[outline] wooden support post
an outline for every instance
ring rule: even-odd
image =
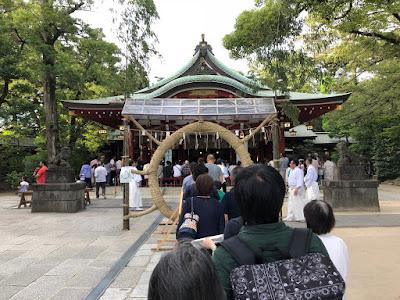
[[[166,248],[161,248],[165,242],[173,242],[177,240],[175,239],[168,239],[169,235],[173,233],[173,230],[179,221],[182,208],[183,194],[183,190],[181,190],[180,200],[178,205],[169,219],[166,223],[165,225],[160,232],[156,232],[155,234],[163,234],[168,225],[170,227],[162,239],[158,239],[156,240],[161,243],[156,248],[151,249],[156,251],[156,252],[160,250],[170,250],[174,249],[170,247]],[[169,223],[173,218],[174,220],[173,222],[170,226]]]
[[[280,170],[280,163],[279,144],[279,129],[278,122],[275,120],[272,125],[273,143],[273,157],[274,165],[275,169],[279,172]]]
[[[123,119],[124,123],[124,148],[123,165],[128,167],[129,163],[129,132],[130,130],[128,121],[126,118]],[[123,186],[124,186],[123,195],[123,215],[124,217],[129,214],[129,183],[124,183]],[[123,230],[130,230],[129,221],[129,219],[124,220],[126,219],[123,218]]]

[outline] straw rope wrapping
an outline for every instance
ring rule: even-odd
[[[244,139],[240,139],[229,130],[215,123],[204,121],[201,117],[198,122],[186,125],[175,132],[160,143],[151,160],[149,168],[145,171],[131,171],[134,173],[142,175],[148,175],[149,187],[155,205],[145,211],[138,213],[132,213],[124,217],[124,219],[141,216],[150,213],[158,208],[163,215],[168,218],[172,215],[173,211],[166,203],[161,193],[157,176],[158,166],[163,159],[168,150],[170,149],[183,138],[183,134],[188,134],[201,132],[212,133],[218,132],[220,137],[229,143],[239,156],[244,167],[251,165],[253,163],[248,152],[243,144],[247,141],[255,134],[268,122],[272,119],[276,117],[276,115],[272,115],[266,119],[249,135]],[[137,125],[139,123],[130,116],[126,116]],[[148,136],[150,135],[145,131]]]

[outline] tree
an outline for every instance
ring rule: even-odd
[[[43,88],[42,98],[44,107],[46,130],[46,146],[49,159],[53,158],[59,145],[58,138],[59,134],[58,101],[56,93],[57,85],[61,73],[58,67],[62,51],[75,43],[80,34],[91,34],[91,40],[95,40],[96,31],[90,32],[84,22],[73,16],[73,13],[79,10],[89,8],[94,1],[53,0],[27,1],[10,1],[15,4],[12,11],[12,21],[10,27],[20,39],[19,43],[27,43],[41,60],[38,70],[41,75]],[[147,54],[153,50],[151,40],[155,36],[150,27],[152,20],[158,16],[152,0],[140,1],[118,1],[124,5],[123,18],[122,24],[127,24],[130,30],[125,38],[135,42],[136,46],[129,46],[127,53],[131,53],[130,50],[135,50],[135,62],[142,64],[148,58]],[[91,66],[89,53],[85,66]],[[78,99],[83,91],[77,91]],[[127,19],[134,16],[134,19]],[[105,43],[101,47],[106,47]]]
[[[224,44],[234,57],[246,57],[253,62],[256,61],[260,73],[264,72],[264,77],[277,78],[289,86],[290,78],[300,78],[307,73],[307,68],[314,64],[315,72],[308,73],[306,87],[325,93],[338,92],[352,92],[352,96],[343,106],[343,110],[330,113],[323,117],[323,127],[334,135],[355,139],[359,142],[353,145],[352,149],[372,159],[385,155],[385,159],[394,165],[395,146],[399,132],[395,120],[399,119],[398,101],[399,97],[398,87],[400,76],[398,71],[400,66],[399,56],[400,50],[400,1],[345,0],[331,1],[326,0],[316,1],[301,0],[297,1],[287,0],[258,0],[256,9],[242,13],[237,20],[234,31],[224,37]],[[293,57],[301,58],[303,55],[310,64],[299,63],[299,69],[293,68]],[[382,167],[379,174],[385,178],[398,175],[391,167],[382,173]],[[301,84],[291,84],[297,90],[301,90]],[[273,88],[283,88],[277,85]]]

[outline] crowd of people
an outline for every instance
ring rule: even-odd
[[[293,158],[289,159],[282,155],[280,173],[267,164],[255,164],[245,168],[238,166],[224,170],[218,162],[212,154],[206,158],[206,164],[202,160],[188,164],[190,175],[186,176],[183,183],[184,201],[180,220],[177,229],[177,245],[175,250],[163,256],[153,272],[150,281],[148,299],[195,299],[234,299],[230,277],[231,271],[240,265],[226,248],[215,244],[210,237],[223,234],[225,240],[237,236],[253,249],[263,249],[261,255],[263,262],[271,262],[283,259],[282,253],[268,249],[288,248],[292,235],[293,229],[280,219],[285,194],[288,194],[288,213],[286,221],[305,221],[307,226],[312,232],[308,249],[308,253],[321,253],[329,257],[345,281],[347,277],[348,261],[347,247],[343,240],[330,233],[335,224],[333,210],[329,204],[319,199],[318,168],[313,165],[313,157],[308,157],[305,161],[304,169],[300,168],[300,160]],[[233,187],[221,196],[218,192],[229,175]],[[189,241],[204,238],[203,247],[209,251],[196,249]],[[181,274],[186,280],[176,280]],[[189,225],[193,230],[186,230]]]

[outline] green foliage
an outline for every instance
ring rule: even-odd
[[[297,157],[301,157],[306,158],[308,153],[314,153],[314,143],[310,140],[305,140],[304,142],[296,146],[295,152]]]
[[[234,32],[224,37],[224,44],[234,57],[247,57],[254,67],[253,73],[259,73],[261,79],[275,90],[284,90],[285,85],[291,86],[293,91],[319,91],[323,93],[342,92],[352,92],[352,96],[343,106],[343,110],[332,112],[322,117],[323,128],[334,136],[354,139],[359,142],[352,145],[351,149],[374,161],[378,176],[383,179],[399,176],[399,167],[396,159],[400,148],[398,123],[400,119],[400,72],[400,0],[387,1],[369,0],[310,1],[306,0],[256,0],[257,9],[250,12],[243,12],[237,20]],[[296,42],[299,49],[294,51]],[[273,30],[273,26],[283,30]],[[274,85],[271,81],[281,81]],[[300,62],[296,68],[296,60]],[[304,57],[303,62],[298,58]]]
[[[151,29],[153,21],[158,17],[156,9],[152,0],[137,1],[125,0],[115,0],[116,5],[121,5],[122,14],[120,25],[125,43],[130,46],[127,51],[121,51],[115,44],[107,42],[101,29],[93,29],[75,16],[74,11],[91,8],[93,1],[58,0],[38,1],[9,0],[0,2],[0,125],[2,137],[21,140],[28,136],[35,139],[36,151],[41,154],[31,156],[32,148],[22,151],[17,155],[11,146],[1,146],[0,154],[5,157],[16,157],[21,164],[14,163],[13,159],[0,161],[0,180],[4,179],[7,172],[24,170],[28,175],[33,173],[34,166],[48,152],[49,128],[55,128],[57,148],[70,145],[73,152],[73,167],[79,169],[83,160],[94,153],[109,140],[97,133],[100,125],[84,119],[69,116],[67,110],[61,105],[60,100],[90,99],[131,93],[148,85],[147,70],[147,62],[151,55],[156,53],[154,46],[156,38]],[[56,116],[46,108],[46,98],[57,103]],[[54,94],[43,88],[43,78],[50,79],[55,89]],[[47,131],[45,112],[54,117],[47,120]],[[123,56],[129,61],[123,65]]]
[[[11,189],[16,189],[19,185],[20,181],[21,183],[22,176],[24,176],[24,173],[22,172],[18,172],[15,170],[14,170],[9,173],[6,174],[5,182],[9,184]]]

